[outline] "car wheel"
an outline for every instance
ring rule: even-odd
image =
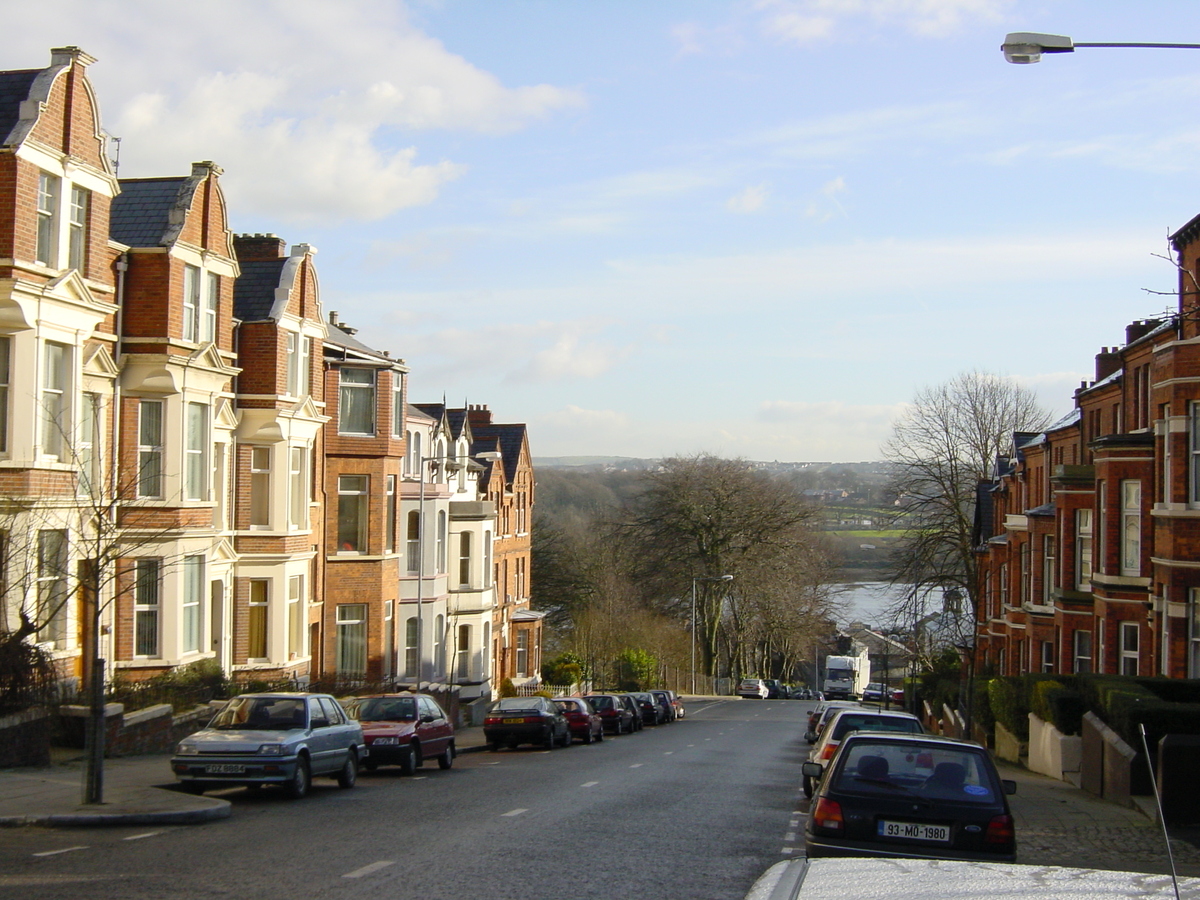
[[[400,765],[401,772],[406,775],[413,775],[419,765],[419,753],[418,748],[414,745],[409,745],[401,760]]]
[[[497,740],[489,742],[488,747],[489,751],[494,753],[500,751],[501,743]]]
[[[256,792],[261,789],[262,785],[261,783],[253,782],[245,785],[246,790],[249,792]]]
[[[553,750],[557,744],[557,740],[555,736],[552,728],[548,730],[543,742],[542,741],[544,749],[549,750]]]
[[[354,751],[350,751],[343,767],[337,777],[338,788],[349,789],[354,787],[357,779],[358,769],[357,755]]]
[[[561,746],[565,748],[570,747],[573,743],[573,738],[568,727],[563,733],[561,741]]]
[[[583,739],[583,743],[589,745],[593,742],[594,738],[592,730],[590,724]]]
[[[813,795],[813,782],[811,776],[803,775],[803,791],[807,799],[811,799]]]
[[[182,788],[184,792],[194,795],[203,795],[206,789],[206,785],[199,782],[182,782]]]
[[[311,786],[311,771],[306,757],[300,757],[297,761],[295,771],[291,779],[287,784],[285,789],[291,799],[301,799],[307,795]]]
[[[597,730],[595,737],[595,742],[602,742],[604,739],[604,733],[603,726]]]
[[[441,754],[437,758],[438,765],[441,770],[448,770],[452,767],[455,756],[455,748],[453,743],[449,743]]]

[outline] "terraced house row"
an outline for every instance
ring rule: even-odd
[[[1079,386],[1072,412],[1041,434],[1014,434],[1012,456],[999,461],[995,481],[981,488],[976,534],[980,565],[977,660],[1002,675],[1030,672],[1090,673],[1200,678],[1200,220],[1198,216],[1171,237],[1179,268],[1178,307],[1172,315],[1130,323],[1121,346],[1105,348],[1096,356],[1095,380]]]
[[[313,247],[267,235],[232,234],[217,165],[202,161],[178,177],[117,179],[86,70],[93,60],[76,47],[54,49],[49,67],[0,73],[0,629],[24,631],[54,654],[66,676],[84,676],[93,645],[111,669],[138,678],[210,657],[232,676],[267,678],[423,681],[470,699],[490,696],[502,678],[536,681],[541,641],[540,615],[529,608],[530,520],[535,491],[526,427],[495,422],[488,407],[409,403],[409,371],[403,360],[361,342],[352,328],[322,308]]]

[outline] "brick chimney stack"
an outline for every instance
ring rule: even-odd
[[[484,426],[492,424],[492,414],[488,406],[480,404],[478,405],[473,404],[467,406],[469,423],[473,426]]]
[[[1122,367],[1121,355],[1118,348],[1111,348],[1105,347],[1095,357],[1096,374],[1095,381],[1099,382],[1111,375]]]
[[[238,260],[242,262],[263,261],[282,259],[287,257],[286,241],[274,234],[240,234],[234,236],[235,252]]]
[[[1149,319],[1135,321],[1126,326],[1126,345],[1130,344],[1138,340],[1155,329],[1161,324],[1161,320]]]

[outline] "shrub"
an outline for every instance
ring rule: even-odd
[[[995,720],[995,716],[990,704],[990,694],[988,688],[991,679],[978,679],[972,684],[973,714],[974,721],[990,735],[993,731]]]
[[[1028,740],[1028,718],[1029,708],[1027,691],[1021,679],[1010,677],[994,678],[988,683],[989,703],[996,721],[1020,740]]]
[[[631,691],[638,691],[645,690],[653,686],[657,672],[657,660],[649,652],[639,649],[630,648],[623,651],[618,658],[619,684],[621,690]]]
[[[503,679],[500,685],[498,694],[500,698],[513,697],[517,697],[517,690],[511,678],[507,677]]]
[[[544,663],[542,669],[542,679],[549,684],[558,685],[570,685],[579,683],[583,677],[583,668],[574,654],[564,653]]]
[[[1031,711],[1044,721],[1050,723],[1063,735],[1077,735],[1081,733],[1082,718],[1086,710],[1083,697],[1078,691],[1068,684],[1059,681],[1046,679],[1035,683],[1031,695]]]

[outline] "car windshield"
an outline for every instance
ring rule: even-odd
[[[562,711],[567,712],[574,713],[583,711],[577,701],[555,701],[556,706]]]
[[[222,730],[288,730],[306,727],[306,700],[298,698],[262,697],[240,697],[232,700],[213,720],[211,727]]]
[[[832,785],[832,790],[857,793],[893,795],[898,792],[907,792],[930,800],[972,804],[995,804],[997,800],[993,778],[981,753],[970,748],[947,745],[854,741],[848,746]]]
[[[923,729],[918,721],[904,716],[892,716],[844,714],[837,718],[834,727],[833,739],[840,740],[848,733],[860,730],[911,733],[921,733]]]
[[[355,703],[347,710],[350,716],[361,721],[413,721],[416,717],[416,702],[414,698],[368,698]]]
[[[613,699],[605,696],[601,696],[597,697],[589,697],[588,699],[592,706],[597,710],[602,710],[612,708],[613,704]]]

